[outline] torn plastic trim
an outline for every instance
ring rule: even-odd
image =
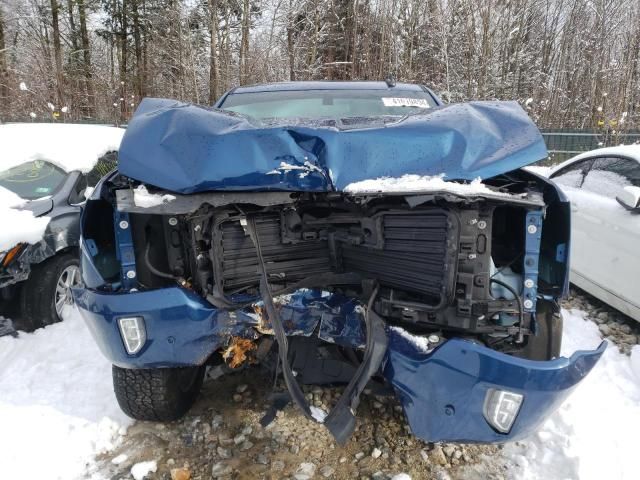
[[[357,370],[336,404],[324,420],[324,424],[339,444],[345,444],[355,429],[355,412],[359,404],[359,398],[371,377],[379,370],[385,355],[387,347],[387,340],[383,320],[371,310],[378,291],[377,285],[371,293],[364,316],[366,335],[366,345],[363,359]],[[258,258],[258,267],[260,275],[260,290],[267,313],[270,319],[278,346],[278,352],[283,378],[293,401],[308,419],[319,422],[313,413],[296,379],[289,363],[288,346],[288,340],[278,312],[275,308],[262,253],[259,235],[256,227],[255,218],[251,216],[246,221],[247,230],[255,246]]]
[[[474,342],[457,338],[450,339],[432,351],[425,351],[396,331],[390,330],[388,354],[384,366],[384,375],[393,386],[402,404],[413,434],[428,442],[468,442],[500,443],[521,439],[535,432],[545,419],[556,410],[579,382],[588,374],[598,361],[606,348],[606,342],[602,342],[596,350],[575,352],[569,359],[563,357],[548,361],[533,361],[504,354]],[[492,388],[523,394],[524,400],[513,425],[507,434],[498,432],[488,424],[483,415],[483,406],[487,391]]]

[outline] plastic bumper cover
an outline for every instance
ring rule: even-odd
[[[431,352],[425,353],[400,334],[392,331],[389,335],[388,354],[384,371],[385,376],[392,384],[402,403],[413,434],[427,441],[434,442],[446,441],[467,443],[478,442],[499,443],[521,439],[536,431],[543,421],[556,410],[577,384],[590,372],[606,348],[606,342],[602,342],[595,351],[576,351],[569,359],[563,357],[549,361],[532,361],[503,354],[472,342],[459,339],[449,340]],[[487,390],[492,388],[521,394],[525,397],[509,433],[500,433],[493,429],[483,416],[483,407]]]
[[[402,404],[413,433],[426,441],[485,442],[501,443],[523,438],[534,432],[545,419],[556,410],[573,389],[590,371],[600,358],[606,347],[605,341],[595,351],[578,351],[570,357],[543,362],[526,360],[500,353],[470,341],[451,339],[430,352],[425,352],[393,329],[387,329],[389,341],[383,374],[393,386]],[[217,349],[227,344],[231,335],[246,336],[258,323],[258,317],[242,311],[217,310],[195,293],[177,286],[151,291],[114,294],[82,289],[73,290],[76,303],[103,354],[113,363],[124,368],[148,368],[185,366],[202,364]],[[309,291],[296,298],[292,305],[283,305],[282,313],[294,327],[286,335],[312,335],[319,323],[319,337],[329,341],[361,348],[360,317],[353,314],[353,305],[345,303],[344,297],[315,295]],[[523,394],[524,399],[510,431],[506,434],[495,431],[484,418],[483,407],[488,388]],[[136,316],[144,318],[147,339],[143,348],[134,355],[127,354],[118,327],[118,318]],[[344,307],[336,316],[329,315],[327,309],[335,314],[337,304]]]
[[[121,294],[98,292],[87,289],[74,289],[74,296],[76,304],[103,355],[115,365],[125,368],[146,368],[200,365],[238,329],[246,329],[246,323],[234,321],[234,316],[219,310],[206,303],[196,294],[184,289],[174,287],[156,290]],[[127,354],[118,326],[118,319],[126,317],[143,317],[146,333],[146,342],[140,351],[133,355]]]

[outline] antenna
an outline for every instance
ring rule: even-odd
[[[386,84],[389,88],[395,87],[396,85],[396,80],[393,74],[389,73],[384,80]]]

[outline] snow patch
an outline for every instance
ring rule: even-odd
[[[0,237],[0,251],[5,251],[15,246],[19,243],[27,243],[34,244],[39,242],[43,236],[50,219],[49,217],[35,217],[31,211],[27,210],[20,210],[19,207],[23,206],[26,202],[14,193],[0,186],[0,225],[10,226],[10,228],[4,228]]]
[[[429,343],[427,338],[425,337],[414,335],[400,327],[394,326],[388,328],[397,333],[407,340],[413,345],[421,351],[425,353],[429,352]]]
[[[630,357],[631,367],[639,383],[640,383],[640,345],[636,345],[632,348]]]
[[[157,206],[166,203],[173,201],[176,197],[174,195],[166,194],[155,194],[151,193],[147,190],[146,186],[141,184],[134,191],[134,202],[136,206],[144,208],[148,208]]]
[[[89,172],[101,157],[111,151],[118,151],[125,130],[120,128],[96,125],[56,124],[10,124],[0,125],[0,145],[2,145],[2,154],[0,158],[0,170],[5,170],[33,160],[44,160],[56,165],[66,171],[78,170],[84,172]]]
[[[405,473],[399,473],[390,478],[392,479],[390,480],[412,480],[412,478],[409,474]]]
[[[112,459],[111,462],[112,463],[116,465],[119,465],[125,462],[128,458],[129,457],[125,454],[120,454]]]
[[[87,468],[91,467],[94,455],[111,450],[119,444],[121,435],[132,422],[119,408],[112,389],[111,365],[101,354],[79,314],[74,308],[64,312],[65,321],[28,334],[21,332],[17,338],[0,337],[0,444],[3,478],[67,480],[87,477]]]
[[[324,423],[325,417],[326,419],[327,414],[324,410],[318,407],[312,405],[311,407],[310,405],[310,410],[313,418],[320,423]]]
[[[615,346],[610,346],[596,366],[569,397],[558,411],[545,422],[536,435],[524,441],[507,444],[503,451],[508,463],[508,470],[513,478],[532,480],[555,478],[588,480],[593,479],[637,479],[636,442],[640,426],[640,379],[635,373],[639,353],[636,346],[631,358],[620,353]],[[594,349],[602,340],[596,324],[587,319],[584,312],[576,310],[563,311],[564,323],[562,355],[567,357],[577,350]]]
[[[305,161],[303,165],[298,165],[290,164],[285,162],[281,162],[279,167],[266,173],[268,175],[285,174],[294,171],[299,171],[299,177],[304,178],[312,172],[318,172],[324,176],[324,172],[322,169],[308,161]]]
[[[137,463],[131,467],[131,474],[135,480],[143,480],[148,475],[157,471],[157,461],[147,461],[143,462]]]
[[[441,191],[464,195],[472,195],[476,194],[496,196],[510,196],[509,194],[498,192],[491,189],[482,183],[482,179],[478,178],[469,183],[457,183],[444,180],[444,175],[430,176],[423,176],[412,174],[407,174],[400,177],[383,177],[376,179],[370,179],[352,183],[346,186],[344,190],[349,193],[379,193],[410,192],[427,191],[432,192]]]

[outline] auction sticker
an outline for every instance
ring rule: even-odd
[[[425,99],[413,98],[391,97],[383,97],[382,100],[384,105],[390,107],[409,107],[426,108],[430,108],[429,102]]]

